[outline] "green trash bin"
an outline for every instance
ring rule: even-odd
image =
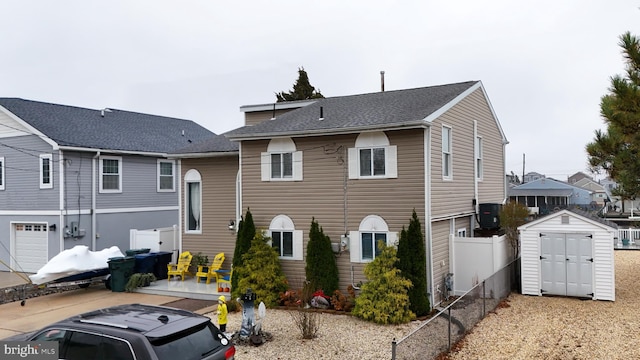
[[[148,248],[144,248],[142,249],[130,249],[125,251],[127,257],[128,256],[133,256],[141,254],[145,254],[150,252],[150,249]]]
[[[134,271],[135,263],[135,257],[131,256],[121,257],[110,258],[108,262],[110,272],[110,276],[109,281],[112,292],[124,292],[126,285]]]

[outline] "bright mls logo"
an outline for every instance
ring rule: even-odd
[[[24,359],[33,360],[51,360],[58,359],[58,342],[56,341],[28,342],[22,341],[10,341],[6,342],[0,342],[0,358],[4,360]]]

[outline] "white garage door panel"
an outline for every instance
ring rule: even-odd
[[[545,234],[541,238],[541,287],[543,294],[584,297],[593,297],[593,255],[592,238],[583,234]]]
[[[541,247],[542,255],[541,263],[542,285],[543,294],[565,294],[566,290],[566,259],[564,255],[565,249],[564,236],[556,234],[551,234],[548,236],[541,237]]]
[[[48,234],[46,224],[15,224],[15,243],[14,256],[17,263],[15,266],[16,270],[35,273],[48,262]]]

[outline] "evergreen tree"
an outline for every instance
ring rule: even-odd
[[[293,90],[289,92],[284,92],[276,93],[277,101],[278,102],[301,100],[313,99],[320,98],[324,98],[320,91],[316,91],[314,87],[310,83],[306,71],[302,67],[298,69],[299,76],[296,82],[293,87]]]
[[[287,280],[281,267],[278,253],[267,242],[268,238],[263,237],[262,232],[256,233],[249,249],[242,257],[243,259],[242,264],[238,268],[234,268],[234,274],[237,271],[240,276],[238,283],[238,296],[246,291],[247,288],[251,288],[256,295],[256,302],[264,302],[266,306],[272,307],[278,304],[280,294],[288,289]]]
[[[256,232],[251,212],[248,208],[245,217],[241,219],[238,225],[238,229],[236,238],[236,242],[232,264],[233,269],[240,268],[243,264],[243,256],[249,249]],[[234,270],[232,275],[231,286],[233,296],[237,297],[245,291],[238,287],[238,282],[240,275],[240,273]]]
[[[362,285],[360,295],[356,297],[355,304],[352,314],[362,319],[380,324],[395,324],[406,323],[414,319],[416,315],[409,309],[409,302],[408,289],[412,286],[411,281],[401,276],[400,270],[395,267],[397,262],[396,251],[393,246],[387,246],[381,241],[378,245],[382,251],[376,256],[374,260],[365,266],[364,272],[368,281]]]
[[[322,289],[326,295],[330,296],[339,288],[338,284],[339,280],[338,269],[335,256],[331,247],[331,241],[329,237],[324,234],[322,229],[314,218],[312,218],[311,227],[309,233],[309,241],[307,245],[306,264],[305,268],[306,280],[315,288],[313,290]]]
[[[625,77],[618,75],[612,77],[609,93],[601,98],[600,111],[607,126],[606,131],[595,130],[595,140],[586,146],[590,168],[594,173],[603,170],[619,184],[618,194],[623,200],[636,198],[640,193],[640,159],[638,155],[640,151],[640,106],[640,39],[627,32],[621,35],[619,45],[622,49],[626,65],[626,73]]]
[[[427,315],[430,311],[430,303],[427,294],[426,263],[426,256],[424,240],[420,222],[414,208],[408,230],[402,229],[399,240],[397,253],[398,261],[397,266],[403,276],[411,281],[413,285],[409,292],[410,309],[418,316],[422,316]]]

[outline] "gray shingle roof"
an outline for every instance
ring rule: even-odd
[[[0,105],[63,147],[73,147],[133,152],[170,153],[194,143],[209,139],[215,134],[193,121],[112,109],[105,111],[103,116],[100,110],[91,109],[33,101],[16,98],[0,98]]]
[[[471,81],[460,83],[420,88],[319,99],[314,103],[278,116],[275,120],[267,121],[251,126],[242,127],[224,134],[231,139],[268,137],[280,135],[299,135],[317,133],[357,131],[365,129],[416,126],[421,125],[423,120],[475,85],[479,81]],[[321,113],[324,120],[319,120]]]
[[[174,154],[179,156],[180,155],[195,154],[217,152],[239,152],[239,143],[231,141],[222,135],[215,135],[200,142],[195,143],[183,148],[177,150]]]

